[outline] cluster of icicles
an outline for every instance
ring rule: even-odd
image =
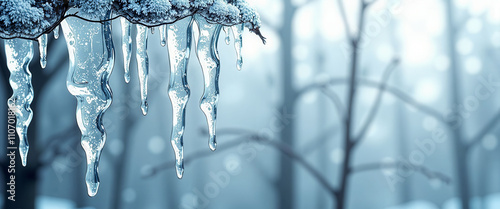
[[[69,18],[61,23],[69,54],[70,64],[67,79],[67,87],[70,93],[77,98],[77,122],[82,134],[81,143],[85,151],[87,160],[86,181],[89,196],[95,196],[99,187],[98,166],[100,155],[106,139],[105,129],[102,123],[102,116],[109,107],[112,100],[112,93],[108,82],[114,63],[114,49],[111,30],[111,24],[109,20],[102,24],[89,22],[75,18]],[[226,32],[226,43],[229,44],[229,30],[232,30],[237,56],[237,68],[241,70],[242,60],[241,55],[243,24],[232,26],[225,26],[209,23],[202,17],[198,15],[193,15],[171,24],[159,26],[162,46],[168,45],[170,68],[170,77],[168,93],[173,109],[173,121],[171,135],[171,143],[175,152],[177,177],[181,178],[183,174],[183,140],[185,120],[185,109],[190,95],[190,91],[187,81],[187,67],[193,37],[197,38],[195,42],[197,56],[203,72],[204,80],[204,92],[200,102],[200,106],[206,117],[209,129],[209,146],[211,150],[216,150],[216,138],[215,129],[218,97],[219,93],[218,81],[220,68],[217,44],[221,28]],[[17,117],[17,131],[20,140],[19,148],[23,166],[26,166],[28,150],[27,129],[32,117],[30,106],[33,98],[33,90],[31,84],[31,74],[28,67],[33,55],[33,41],[21,39],[5,40],[5,47],[9,69],[11,73],[10,84],[13,90],[13,95],[8,101],[9,106],[15,113]],[[141,25],[135,25],[137,29],[136,44],[136,53],[140,85],[141,107],[142,113],[146,116],[148,109],[147,92],[149,64],[147,51],[148,27]],[[132,49],[131,27],[135,26],[122,17],[121,22],[123,59],[124,57],[125,83],[131,81],[129,72]],[[40,63],[43,69],[46,65],[47,34],[42,34],[38,40],[40,55]],[[193,36],[194,21],[199,30],[199,36]],[[59,25],[54,31],[54,38],[59,38]]]

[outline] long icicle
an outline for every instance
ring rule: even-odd
[[[28,127],[32,119],[33,114],[30,105],[33,99],[33,90],[31,82],[32,77],[29,69],[29,65],[33,57],[34,52],[33,47],[33,42],[28,40],[18,39],[12,39],[10,40],[5,40],[5,48],[7,59],[7,64],[10,74],[9,82],[12,88],[13,92],[12,96],[8,99],[8,106],[11,111],[15,113],[17,119],[16,126],[16,131],[19,137],[19,149],[23,167],[26,166],[29,147],[27,136]]]
[[[93,23],[74,18],[63,21],[62,26],[67,43],[70,61],[70,65],[67,80],[67,87],[69,92],[77,98],[77,107],[76,116],[79,127],[82,133],[81,144],[86,153],[87,163],[87,167],[85,179],[89,196],[95,196],[98,190],[99,186],[98,166],[101,153],[106,140],[106,133],[102,121],[103,115],[112,103],[112,93],[109,84],[109,78],[113,68],[114,62],[114,50],[111,33],[111,24],[109,20],[103,23]],[[102,18],[107,20],[110,16],[110,12]]]
[[[234,44],[236,52],[237,58],[237,69],[240,70],[242,69],[243,62],[241,50],[242,50],[242,36],[244,28],[244,24],[239,24],[241,25],[236,25],[232,26],[232,31],[234,38]]]
[[[137,24],[136,47],[137,52],[136,56],[138,67],[138,71],[140,87],[141,99],[141,109],[143,115],[147,115],[148,109],[147,96],[148,90],[147,86],[148,86],[149,62],[147,50],[148,32],[148,27]]]
[[[46,67],[47,59],[47,43],[48,35],[46,34],[42,34],[38,39],[39,48],[40,60],[40,64],[43,69]]]
[[[187,81],[187,70],[190,53],[192,34],[192,29],[193,17],[187,17],[172,24],[168,25],[168,46],[170,65],[170,77],[168,93],[172,104],[173,118],[171,137],[171,144],[175,153],[176,163],[176,173],[178,178],[182,178],[184,169],[183,158],[183,140],[185,121],[185,110],[190,94],[190,90]]]
[[[132,48],[131,25],[126,18],[121,18],[120,21],[121,21],[122,37],[121,41],[122,41],[121,47],[122,47],[123,60],[124,70],[124,79],[126,83],[130,83],[130,65],[132,49]]]
[[[159,30],[160,32],[160,38],[161,42],[160,42],[162,47],[164,47],[166,45],[167,41],[167,25],[161,25]]]
[[[220,62],[217,47],[219,35],[221,31],[221,25],[208,23],[202,16],[196,15],[195,17],[199,30],[199,38],[197,42],[197,54],[199,62],[202,68],[204,80],[204,92],[200,102],[200,107],[205,115],[209,129],[209,148],[214,152],[216,148],[216,129],[217,107],[219,92],[219,86],[218,84],[220,68]]]

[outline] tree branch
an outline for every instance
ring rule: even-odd
[[[466,150],[468,150],[472,148],[474,146],[480,143],[484,136],[490,132],[491,130],[497,126],[499,121],[500,121],[500,111],[497,111],[497,112],[489,122],[473,137],[472,136],[472,141],[466,144]]]
[[[333,91],[326,87],[322,88],[321,87],[322,92],[332,101],[334,105],[340,120],[340,125],[341,123],[342,125],[346,118],[345,112],[345,108],[343,105],[341,100],[338,95]]]
[[[383,96],[384,91],[386,87],[390,76],[399,63],[399,59],[396,58],[395,57],[387,67],[382,77],[380,84],[378,88],[378,93],[375,101],[373,105],[363,126],[362,127],[360,132],[357,137],[355,137],[354,143],[356,144],[365,136],[371,125],[379,109]]]
[[[380,162],[378,163],[369,163],[358,166],[355,166],[351,167],[350,172],[353,173],[357,173],[376,170],[385,169],[387,168],[396,169],[398,168],[398,164],[404,162]],[[412,165],[412,169],[417,172],[420,173],[426,177],[431,180],[436,179],[441,181],[447,184],[451,184],[451,178],[444,174],[440,172],[434,171],[424,166],[420,166]]]
[[[409,105],[426,114],[431,116],[440,121],[448,126],[447,122],[445,121],[440,112],[428,106],[417,101],[413,98],[404,92],[390,85],[386,85],[382,92],[389,93],[397,98],[403,102]],[[331,86],[343,84],[347,84],[347,79],[343,78],[333,78],[328,81],[320,83],[312,84],[301,89],[297,94],[302,95],[310,91],[323,88],[326,86]],[[358,79],[357,83],[363,86],[371,88],[380,88],[381,84],[375,81],[364,79]]]
[[[235,140],[233,140],[220,146],[217,153],[221,153],[219,150],[229,150],[229,148],[235,147],[239,145],[244,141],[253,141],[261,143],[265,145],[269,145],[294,160],[301,165],[331,194],[335,196],[337,195],[337,191],[334,188],[328,181],[325,177],[301,156],[297,153],[288,145],[282,142],[270,139],[255,133],[250,135],[246,135],[239,137]],[[143,175],[144,178],[151,177],[157,174],[159,171],[174,167],[175,161],[171,160],[162,164],[148,168],[146,172]],[[214,156],[212,151],[208,150],[201,150],[194,153],[185,157],[184,162],[186,164],[191,161],[209,156]],[[219,131],[219,135],[222,135],[221,131]],[[230,129],[232,133],[234,129]]]

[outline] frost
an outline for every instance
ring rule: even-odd
[[[98,19],[110,11],[115,15],[124,17],[133,23],[139,23],[148,26],[156,26],[171,23],[196,14],[199,14],[206,18],[210,23],[216,23],[229,26],[244,23],[250,30],[263,38],[259,31],[261,23],[259,16],[255,10],[244,0],[235,0],[227,2],[224,0],[109,0],[69,0],[68,4],[63,3],[67,0],[42,0],[38,1],[32,0],[2,0],[0,4],[0,37],[5,38],[10,38],[17,37],[30,39],[34,39],[45,33],[48,33],[56,28],[61,21],[68,16],[82,16],[85,18]],[[66,14],[70,8],[74,8],[78,11]]]
[[[80,12],[81,13],[88,17],[93,18],[99,18],[104,16],[109,11],[110,11],[113,4],[113,0],[69,0],[69,4],[73,6],[74,8],[78,8]]]
[[[2,0],[0,3],[0,33],[2,38],[10,38],[17,37],[33,39],[55,26],[58,20],[65,11],[63,1],[36,0]]]
[[[28,68],[33,56],[33,42],[28,40],[16,39],[5,41],[5,49],[7,56],[7,62],[8,68],[11,74],[9,80],[9,82],[12,88],[13,92],[12,96],[8,99],[8,105],[11,111],[15,113],[17,119],[16,124],[16,131],[19,137],[19,149],[23,167],[26,166],[29,147],[27,136],[27,131],[33,115],[30,105],[33,99],[33,91],[31,81],[31,74]]]

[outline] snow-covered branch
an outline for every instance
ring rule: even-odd
[[[227,1],[221,0],[196,0],[192,1],[188,0],[142,0],[138,1],[132,0],[45,0],[38,1],[32,0],[8,0],[0,2],[0,38],[8,39],[15,38],[21,38],[34,40],[43,34],[49,33],[61,23],[65,18],[72,17],[79,17],[90,21],[94,20],[100,22],[116,19],[118,17],[123,17],[136,24],[140,24],[150,27],[173,23],[184,18],[198,14],[204,17],[209,22],[229,26],[240,24],[244,23],[248,29],[261,37],[264,41],[265,39],[260,32],[261,23],[259,14],[244,0],[231,0]],[[110,10],[115,17],[107,19],[102,19]]]

